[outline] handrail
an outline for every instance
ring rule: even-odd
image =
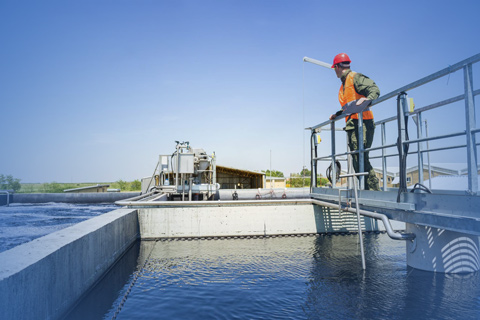
[[[10,202],[10,194],[13,194],[14,193],[13,189],[12,191],[8,190],[0,190],[0,193],[5,193],[7,196],[7,202],[6,206],[9,206]]]
[[[468,59],[462,61],[450,67],[448,67],[436,73],[430,75],[403,87],[395,90],[385,95],[380,96],[378,99],[372,101],[370,107],[397,96],[400,92],[405,92],[437,79],[455,71],[457,71],[464,66],[465,66],[464,61],[472,61],[469,63],[474,63],[480,61],[480,53]],[[408,114],[417,114],[421,112],[437,108],[451,103],[460,101],[466,99],[464,94],[423,107]],[[345,115],[341,115],[332,120],[327,120],[314,126],[305,128],[305,130],[314,130],[328,125],[333,122],[343,119]],[[375,124],[379,124],[396,120],[398,116],[394,116],[380,121],[376,121]],[[476,96],[480,94],[480,89],[478,89],[473,91],[473,95]],[[451,71],[450,72],[444,73],[446,69]],[[457,66],[461,64],[461,68]],[[420,83],[423,79],[424,83]]]
[[[473,56],[441,70],[418,80],[400,88],[380,97],[372,102],[371,106],[380,103],[389,99],[395,97],[402,92],[406,92],[413,89],[437,79],[459,70],[466,66],[480,61],[480,53]]]
[[[478,190],[477,163],[476,153],[475,149],[479,145],[476,141],[475,135],[480,132],[480,128],[476,128],[475,117],[475,108],[474,97],[480,94],[480,89],[473,90],[472,70],[472,64],[476,63],[480,61],[480,53],[441,70],[388,93],[371,102],[371,106],[375,105],[398,96],[403,93],[401,100],[400,108],[397,115],[375,122],[375,125],[382,125],[382,135],[385,135],[385,123],[397,120],[401,128],[399,132],[407,132],[406,121],[399,119],[399,115],[407,117],[418,116],[417,131],[417,135],[416,139],[409,139],[406,135],[397,143],[386,145],[383,136],[381,146],[371,147],[364,150],[361,145],[359,150],[350,151],[339,153],[335,153],[334,138],[335,122],[340,120],[346,116],[342,115],[332,120],[328,120],[306,129],[312,131],[312,134],[316,134],[324,127],[329,126],[332,133],[332,150],[329,156],[312,156],[312,169],[317,166],[317,161],[324,161],[326,160],[334,162],[336,157],[355,154],[362,156],[365,152],[377,150],[382,150],[382,156],[369,157],[372,159],[377,158],[382,158],[384,168],[386,165],[385,159],[395,155],[386,155],[384,150],[389,148],[417,144],[419,148],[414,152],[408,152],[408,150],[402,150],[396,155],[418,154],[419,170],[419,182],[423,184],[423,154],[435,151],[447,150],[461,148],[466,148],[467,152],[468,182],[468,188],[467,192],[471,194],[477,194]],[[464,68],[464,93],[417,109],[412,111],[406,110],[407,106],[406,101],[406,92]],[[423,112],[441,107],[461,100],[465,100],[465,109],[466,115],[465,130],[458,132],[428,137],[422,136],[422,125],[421,117]],[[429,149],[424,150],[422,143],[437,140],[451,138],[458,136],[465,136],[467,141],[463,144],[449,144],[445,147]],[[360,116],[359,127],[362,121]]]

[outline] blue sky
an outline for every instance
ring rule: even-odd
[[[300,171],[303,165],[309,166],[309,147],[304,128],[324,121],[339,108],[337,97],[339,82],[333,71],[302,62],[304,55],[329,63],[338,52],[347,52],[352,60],[352,68],[374,79],[384,94],[480,52],[478,15],[480,5],[479,1],[409,1],[397,2],[381,1],[137,1],[1,1],[0,6],[0,102],[2,119],[0,173],[11,174],[25,182],[102,182],[137,179],[151,175],[160,154],[172,154],[176,140],[189,141],[193,146],[217,153],[217,164],[253,170],[273,169],[289,174]],[[448,79],[443,78],[414,97],[417,106],[438,101],[442,95],[459,95],[463,89],[463,72],[457,72]],[[394,102],[373,110],[377,119],[395,115]],[[437,130],[429,122],[429,132],[442,132],[443,124],[452,120],[446,113],[431,120],[439,123]],[[479,67],[474,65],[474,78],[479,76]],[[330,152],[326,143],[320,152]]]

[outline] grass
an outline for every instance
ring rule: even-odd
[[[110,185],[110,189],[119,189],[122,191],[140,191],[141,187],[140,182],[137,180],[130,182],[119,180],[115,182],[96,182],[74,183],[60,183],[56,182],[46,183],[21,183],[21,188],[16,193],[63,193],[67,189],[79,188],[84,187],[93,186],[98,184],[102,185],[106,184]]]

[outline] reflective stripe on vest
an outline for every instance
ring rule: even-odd
[[[354,77],[356,72],[351,71],[347,76],[345,83],[345,91],[344,89],[344,85],[342,84],[339,91],[338,98],[340,103],[342,107],[349,102],[360,99],[365,96],[359,94],[355,91],[354,82]],[[363,112],[363,119],[365,120],[369,119],[373,119],[373,113],[369,108]],[[358,119],[358,114],[353,114],[351,116],[344,118],[347,122],[349,118],[354,119]]]

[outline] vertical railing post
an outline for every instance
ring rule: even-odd
[[[331,166],[332,188],[335,188],[336,186],[336,160],[335,153],[336,155],[335,138],[335,121],[331,121],[331,156],[332,162]]]
[[[386,153],[385,147],[386,141],[386,125],[384,121],[381,125],[381,133],[382,153],[382,165],[383,185],[383,191],[386,191],[388,187],[387,184],[388,183]]]
[[[358,153],[359,168],[359,172],[357,173],[363,173],[364,171],[364,157],[365,159],[364,150],[364,142],[363,117],[363,113],[359,111],[358,116],[358,129],[357,138],[358,148],[359,154]],[[359,189],[363,190],[365,189],[364,180],[364,176],[362,175],[360,176],[359,177]]]
[[[430,189],[432,189],[432,176],[430,158],[429,146],[429,142],[427,139],[426,144],[427,157],[428,167],[429,186]],[[425,120],[425,137],[428,138],[428,129],[427,120]]]
[[[424,180],[423,163],[423,142],[420,142],[416,145],[418,145],[417,149],[418,157],[418,183],[423,184]],[[417,138],[419,139],[423,138],[422,129],[422,120],[421,113],[420,111],[417,115],[417,124],[416,122],[417,128]]]
[[[316,173],[317,161],[315,158],[315,151],[314,153],[316,143],[315,141],[316,137],[315,133],[315,129],[312,129],[311,132],[310,140],[311,150],[311,182],[310,184],[311,188],[311,192],[313,192],[312,188],[316,188],[317,187],[316,178]]]
[[[354,156],[349,152],[351,152],[348,141],[348,134],[345,135],[346,139],[346,145],[348,153],[347,154],[347,174],[352,174],[354,173],[353,164],[353,160],[352,156]],[[352,189],[353,187],[353,183],[355,183],[357,182],[353,179],[357,179],[353,176],[349,176],[347,179],[347,189]]]
[[[466,122],[466,133],[467,153],[468,175],[468,192],[472,194],[476,194],[478,190],[478,177],[477,170],[478,172],[477,161],[476,140],[475,133],[472,134],[472,130],[476,128],[475,111],[475,106],[473,92],[472,64],[470,63],[464,67],[465,106]]]
[[[407,153],[408,149],[404,143],[407,139],[406,121],[405,116],[407,112],[407,95],[404,91],[398,95],[397,100],[397,110],[398,132],[398,141],[397,143],[399,159],[399,175],[400,181],[397,199],[397,202],[400,202],[400,197],[402,192],[407,192],[406,171],[406,161]]]

